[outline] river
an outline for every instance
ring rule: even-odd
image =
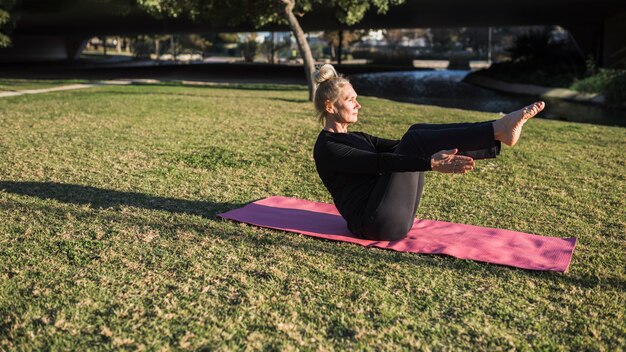
[[[461,81],[471,71],[455,70],[427,70],[423,71],[408,71],[361,74],[351,75],[350,79],[355,89],[359,95],[380,97],[399,101],[496,113],[513,111],[540,99],[546,101],[546,108],[539,116],[544,118],[567,121],[626,127],[626,110],[605,107],[600,105],[571,102],[558,99],[537,98],[532,96],[503,93],[475,86]]]

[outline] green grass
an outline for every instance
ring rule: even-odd
[[[25,90],[50,88],[65,85],[81,83],[89,83],[85,80],[74,79],[68,80],[39,79],[35,80],[31,79],[24,79],[0,78],[0,92]]]
[[[429,173],[418,217],[530,232],[548,236],[574,236],[580,239],[568,273],[535,272],[439,256],[416,255],[319,240],[219,219],[216,214],[274,194],[329,202],[331,198],[317,177],[311,153],[319,128],[305,89],[258,89],[253,86],[227,87],[161,86],[105,86],[81,90],[2,98],[0,110],[0,350],[176,349],[371,350],[513,350],[623,350],[626,346],[626,200],[625,129],[536,119],[527,124],[520,145],[504,151],[497,160],[479,162],[476,171],[464,176]],[[400,103],[364,97],[361,121],[353,129],[399,138],[411,123],[477,121],[494,118],[492,114]]]

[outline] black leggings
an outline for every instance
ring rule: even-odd
[[[414,219],[420,200],[424,185],[424,172],[398,172],[381,175],[368,201],[361,230],[358,234],[364,238],[375,240],[398,240],[404,238],[413,225]],[[476,123],[442,124],[418,124],[411,126],[402,138],[395,151],[397,154],[416,155],[429,158],[434,154],[442,150],[459,149],[458,154],[471,156],[475,159],[495,158],[500,149],[500,142],[494,140],[493,121]]]

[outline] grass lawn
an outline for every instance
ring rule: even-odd
[[[497,350],[618,350],[626,348],[626,158],[626,129],[537,119],[527,123],[520,145],[505,149],[498,159],[479,162],[476,170],[464,176],[429,173],[418,217],[579,239],[568,274],[536,272],[444,257],[408,254],[319,240],[218,219],[215,214],[273,194],[330,202],[331,198],[316,175],[311,148],[320,129],[304,88],[241,85],[232,87],[140,86],[113,86],[0,99],[0,350],[161,349],[250,349]],[[361,120],[353,129],[398,139],[411,123],[477,121],[494,118],[493,114],[399,103],[363,96]]]

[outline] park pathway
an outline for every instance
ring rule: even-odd
[[[225,85],[232,84],[250,83],[249,80],[234,78],[236,79],[224,80],[219,79],[211,80],[184,80],[167,78],[169,79],[126,79],[106,80],[89,83],[79,84],[64,85],[53,87],[37,89],[31,89],[0,92],[0,98],[24,95],[29,94],[37,94],[60,91],[82,89],[101,86],[116,85],[147,84],[156,84],[170,82],[177,82],[183,85],[200,86]],[[279,82],[284,84],[287,82]]]
[[[71,90],[89,88],[94,86],[97,84],[73,84],[71,85],[66,85],[48,88],[38,89],[33,89],[13,91],[0,92],[0,98],[5,97],[18,96],[28,94],[37,94],[58,91]]]
[[[84,89],[98,86],[113,85],[129,85],[133,83],[153,83],[160,82],[157,80],[134,79],[136,80],[108,80],[100,81],[92,83],[78,84],[64,85],[53,87],[37,89],[33,89],[10,91],[0,92],[0,98],[7,97],[17,96],[29,94],[39,94],[51,92],[71,90]]]

